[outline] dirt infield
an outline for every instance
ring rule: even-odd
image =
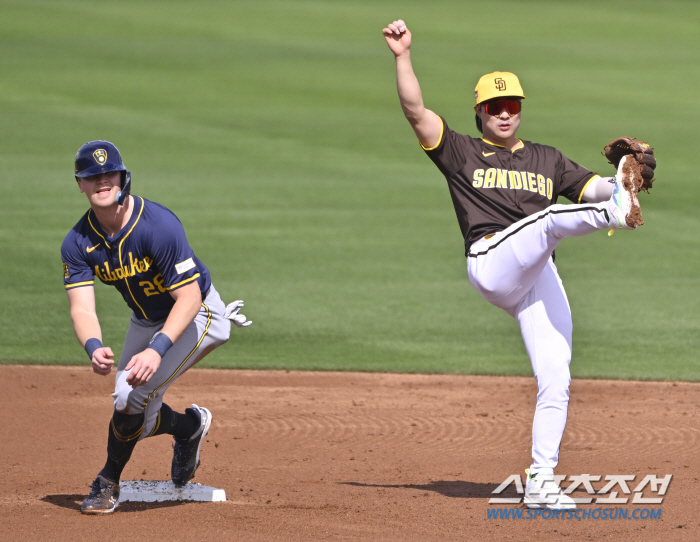
[[[634,474],[631,490],[646,474],[674,475],[662,505],[636,505],[618,505],[584,504],[581,509],[653,507],[662,511],[660,519],[487,519],[488,511],[499,507],[488,503],[494,489],[510,475],[521,473],[529,464],[530,434],[536,388],[532,378],[200,370],[192,370],[170,388],[165,400],[178,411],[193,402],[211,409],[215,419],[202,451],[202,464],[194,481],[226,489],[228,503],[122,504],[114,515],[102,517],[82,516],[78,507],[104,461],[113,378],[94,375],[89,367],[38,367],[0,366],[3,384],[0,453],[5,468],[0,479],[1,540],[297,540],[555,540],[700,540],[698,479],[700,475],[700,384],[575,380],[558,474]],[[139,443],[122,479],[169,480],[172,439],[163,435]],[[516,496],[514,485],[503,495]]]

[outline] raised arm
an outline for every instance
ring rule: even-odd
[[[89,340],[93,339],[85,350],[92,351],[91,361],[94,372],[103,376],[109,374],[112,368],[114,355],[111,348],[101,346],[101,330],[96,311],[94,289],[92,285],[67,290],[70,307],[70,313],[75,334],[80,343],[84,348]],[[93,349],[95,339],[99,342],[99,346]]]
[[[403,20],[396,20],[383,29],[383,34],[389,47],[395,56],[397,80],[397,88],[401,106],[405,116],[411,125],[420,143],[426,148],[433,148],[439,144],[442,130],[442,121],[435,113],[424,106],[421,90],[416,76],[413,70],[410,57],[411,35]]]

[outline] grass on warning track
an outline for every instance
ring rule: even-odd
[[[564,240],[556,255],[574,314],[574,376],[698,380],[699,319],[697,180],[691,147],[700,114],[695,106],[700,48],[696,25],[700,6],[685,2],[602,2],[501,2],[497,10],[478,2],[254,1],[151,2],[5,1],[0,2],[0,184],[0,257],[3,262],[0,361],[31,363],[88,363],[71,330],[59,253],[60,242],[88,206],[72,180],[72,158],[79,145],[91,139],[106,138],[118,145],[133,176],[135,193],[165,204],[181,218],[195,252],[207,265],[226,302],[244,298],[252,328],[233,331],[231,342],[205,359],[204,366],[494,374],[532,374],[515,321],[480,298],[467,282],[461,239],[444,179],[419,147],[397,103],[393,61],[380,29],[397,16],[405,18],[414,36],[412,56],[427,105],[447,118],[452,128],[474,135],[471,92],[480,74],[504,69],[518,73],[527,94],[520,137],[555,146],[573,159],[605,175],[614,173],[599,152],[608,139],[625,134],[651,140],[659,159],[657,189],[641,199],[646,223],[639,231]],[[105,343],[118,352],[128,323],[128,310],[113,287],[96,286]]]

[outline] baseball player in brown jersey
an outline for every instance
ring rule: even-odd
[[[621,160],[616,178],[603,178],[568,159],[554,148],[516,138],[524,94],[518,79],[513,73],[497,72],[484,75],[476,85],[476,123],[483,136],[477,139],[451,131],[444,119],[424,106],[420,88],[410,60],[411,34],[402,20],[396,20],[382,31],[396,61],[397,85],[401,106],[422,147],[446,178],[464,240],[470,282],[485,299],[517,319],[538,386],[537,402],[533,425],[532,463],[529,470],[524,502],[530,508],[575,509],[574,500],[562,493],[553,475],[567,418],[570,378],[569,366],[572,348],[572,322],[569,304],[553,259],[553,250],[565,238],[585,235],[601,229],[634,229],[642,223],[634,174],[627,157]],[[557,205],[559,195],[573,201],[573,205]]]

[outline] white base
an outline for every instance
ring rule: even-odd
[[[119,502],[148,502],[181,501],[218,502],[226,501],[225,490],[193,483],[188,483],[181,488],[177,488],[171,481],[121,481],[120,486],[120,495]]]

